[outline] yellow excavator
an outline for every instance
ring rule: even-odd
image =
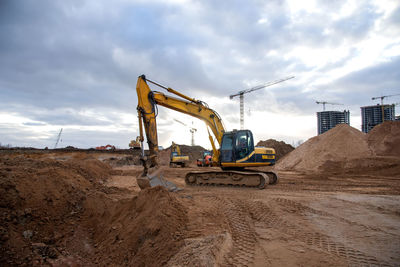
[[[246,168],[253,167],[270,166],[275,164],[275,150],[271,148],[259,147],[255,147],[252,132],[249,130],[235,130],[227,132],[220,117],[217,112],[213,110],[204,102],[187,96],[171,88],[162,85],[146,78],[144,74],[138,77],[136,91],[137,89],[138,103],[137,109],[139,122],[140,139],[142,150],[142,155],[141,160],[144,167],[144,172],[137,177],[138,186],[142,189],[159,185],[166,186],[171,192],[179,189],[172,183],[163,179],[161,170],[158,160],[158,142],[156,118],[158,114],[157,104],[164,107],[198,118],[206,123],[210,141],[213,150],[212,159],[212,165],[221,167],[222,170],[192,171],[188,172],[185,177],[186,184],[191,185],[212,185],[239,186],[254,187],[262,189],[268,184],[276,184],[278,180],[277,176],[274,172],[249,169]],[[151,90],[148,83],[155,85],[179,97],[175,97],[156,91]],[[149,154],[146,156],[143,149],[144,131],[145,131],[149,148]],[[210,130],[214,136],[220,148],[217,148]]]
[[[189,156],[183,155],[182,154],[179,145],[173,142],[172,141],[171,149],[170,162],[169,166],[172,167],[176,167],[178,166],[185,167],[186,165],[189,161]]]
[[[140,138],[138,135],[136,138],[136,140],[131,140],[129,144],[129,148],[132,149],[141,149]]]

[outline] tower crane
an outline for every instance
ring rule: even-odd
[[[62,132],[63,128],[62,127],[59,133],[55,144],[54,149],[56,149],[61,137]]]
[[[282,79],[269,82],[263,84],[244,90],[238,92],[238,93],[231,95],[230,94],[230,99],[232,99],[237,96],[239,96],[240,100],[240,128],[243,129],[244,129],[244,94],[249,93],[254,91],[259,90],[263,88],[268,87],[287,80],[294,78],[296,76],[290,76]]]
[[[380,99],[381,99],[381,105],[383,105],[383,99],[389,97],[397,96],[400,95],[400,94],[394,94],[392,95],[379,96],[370,98],[373,100]]]
[[[325,111],[325,106],[326,104],[337,105],[344,105],[339,103],[335,103],[324,101],[316,101],[316,104],[322,104],[323,106],[323,111]]]
[[[191,146],[194,146],[195,145],[194,138],[194,134],[197,130],[196,128],[189,126],[186,124],[176,119],[173,119],[177,122],[187,127],[189,127],[191,134]],[[193,125],[193,122],[192,123]]]
[[[394,95],[390,95],[380,96],[370,98],[373,100],[380,99],[381,101],[381,108],[382,118],[382,122],[384,122],[384,110],[383,99],[386,98],[400,95],[400,94],[392,94]]]

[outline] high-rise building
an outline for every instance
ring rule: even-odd
[[[350,112],[345,110],[343,112],[339,111],[327,111],[317,112],[318,128],[318,135],[319,135],[333,128],[338,124],[347,123],[345,124],[350,124]]]
[[[383,105],[377,104],[377,105],[361,107],[362,125],[362,130],[364,133],[368,133],[373,127],[385,121],[391,120],[395,120],[395,106],[394,104],[390,105]]]

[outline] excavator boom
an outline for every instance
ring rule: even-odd
[[[138,112],[139,120],[142,118],[149,146],[149,150],[152,157],[158,150],[157,128],[156,121],[156,104],[197,118],[204,121],[214,135],[219,145],[222,141],[222,137],[225,132],[225,128],[220,117],[217,112],[208,107],[204,102],[191,98],[171,88],[167,88],[147,79],[144,75],[140,75],[137,83],[138,105]],[[169,96],[157,91],[152,91],[148,86],[147,81],[159,86],[176,95],[184,99],[184,100],[175,97]],[[209,134],[210,143],[213,149],[213,162],[218,162],[219,156],[219,152],[216,147],[211,134]],[[157,165],[154,161],[152,164]]]

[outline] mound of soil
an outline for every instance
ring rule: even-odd
[[[203,153],[206,149],[200,146],[195,146],[179,145],[182,155],[189,156],[189,160],[190,162],[194,162],[198,159],[202,158],[203,154]],[[170,159],[171,147],[169,147],[159,152],[159,160],[161,165],[169,165]]]
[[[75,160],[63,161],[31,159],[23,156],[0,158],[0,261],[2,265],[41,264],[48,259],[55,259],[61,255],[62,249],[57,248],[57,241],[73,228],[68,223],[82,213],[86,194],[96,186],[101,184],[111,173],[111,168],[107,165],[96,160]]]
[[[164,149],[160,151],[159,150],[158,156],[160,165],[169,165],[170,161],[170,157],[171,149],[169,148],[165,149]]]
[[[129,156],[117,157],[113,157],[106,159],[102,160],[105,162],[114,167],[116,167],[128,165],[141,165],[140,157],[137,155],[133,156]]]
[[[391,156],[400,157],[400,121],[387,121],[383,123],[376,126],[368,133],[367,137],[368,143],[371,149],[375,155],[384,156]]]
[[[309,172],[342,173],[361,173],[389,175],[400,174],[400,157],[399,159],[400,140],[399,136],[400,130],[399,122],[386,122],[376,127],[369,133],[365,134],[346,124],[341,124],[321,135],[311,138],[286,156],[282,160],[278,162],[275,168],[279,170],[295,170]]]
[[[104,183],[114,173],[109,165],[95,159],[79,159],[61,160],[30,158],[19,155],[15,157],[0,157],[0,266],[26,265],[31,266],[98,266],[164,266],[181,247],[187,218],[185,209],[175,194],[171,194],[161,187],[157,187],[142,191],[137,196],[133,196],[131,191],[127,192],[122,189],[105,187]],[[114,200],[113,195],[119,196]]]
[[[270,139],[263,141],[259,141],[256,146],[260,146],[267,147],[275,149],[276,155],[276,160],[278,160],[280,159],[287,154],[294,150],[294,148],[293,146],[282,141],[278,141],[274,139]]]
[[[109,203],[103,200],[99,203],[99,199],[93,199],[87,203],[88,228],[93,229],[92,234],[93,242],[96,250],[92,257],[94,263],[100,263],[104,266],[162,266],[166,264],[171,257],[175,254],[183,244],[183,233],[187,220],[186,210],[177,198],[175,194],[169,193],[164,187],[156,187],[141,191],[138,196],[130,200],[117,203]]]
[[[276,165],[276,169],[283,169],[288,170],[293,169],[297,170],[316,171],[322,170],[330,168],[342,167],[343,162],[354,159],[362,158],[371,156],[372,154],[369,148],[365,134],[354,128],[346,124],[341,124],[323,134],[310,139],[288,154]],[[330,165],[335,164],[335,166]]]
[[[200,146],[194,146],[180,145],[181,151],[184,155],[188,155],[190,160],[192,161],[196,161],[198,159],[202,158],[203,154],[203,153],[206,149]]]

